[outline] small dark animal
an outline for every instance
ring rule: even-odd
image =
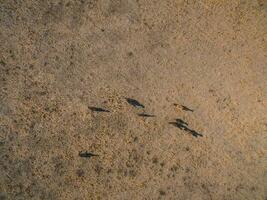
[[[191,134],[195,137],[199,137],[197,136],[203,137],[203,135],[199,133],[194,130],[189,130]]]
[[[176,127],[182,130],[186,130],[187,129],[186,125],[180,123],[174,122],[169,122],[169,124],[171,124]]]
[[[100,156],[96,154],[94,154],[86,151],[84,152],[79,152],[79,156],[85,158],[90,158],[96,156]]]
[[[178,118],[177,120],[176,118],[176,122],[182,124],[186,124],[184,125],[188,126],[188,123],[184,121],[183,120]]]
[[[176,119],[176,122],[169,122],[169,124],[171,124],[180,129],[185,131],[189,133],[193,136],[196,137],[201,136],[199,137],[203,137],[203,135],[199,133],[192,129],[188,128],[188,123],[185,122],[181,119]]]
[[[88,107],[91,111],[96,112],[110,112],[110,111],[102,108],[96,107],[89,107],[91,106]]]
[[[126,98],[126,101],[133,106],[139,108],[137,107],[141,108],[145,108],[145,106],[141,104],[141,103],[134,99],[128,98]]]
[[[146,114],[144,113],[140,113],[142,114],[138,114],[138,116],[145,117],[155,117],[155,115]]]

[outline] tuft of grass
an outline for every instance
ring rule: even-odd
[[[1,59],[0,63],[2,66],[6,66],[6,63],[2,60]]]

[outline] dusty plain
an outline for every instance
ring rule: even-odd
[[[266,150],[267,144],[267,0],[200,0],[194,1],[168,0],[0,0],[0,200],[78,200],[113,199],[152,200],[156,199],[191,200],[265,200],[267,196]],[[145,108],[135,107],[128,103],[125,98],[137,99]],[[176,119],[186,121],[188,129],[173,126]],[[87,151],[99,155],[90,158],[82,157],[78,153]],[[109,110],[111,112],[94,112],[88,107],[97,107]],[[204,136],[194,137],[188,128]],[[138,116],[142,113],[155,115],[155,117]],[[183,109],[182,105],[194,111]]]

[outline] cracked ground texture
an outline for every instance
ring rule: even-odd
[[[124,199],[223,200],[265,200],[267,196],[266,150],[267,146],[267,34],[267,0],[201,0],[195,1],[175,0],[0,0],[0,186],[0,200],[71,200]],[[177,118],[187,123],[189,128],[203,134],[203,137],[194,137],[183,129],[171,125]],[[133,98],[143,104],[145,108],[132,107],[124,98]],[[78,153],[88,151],[99,156],[88,158],[80,157]],[[89,110],[90,106],[106,109],[111,112],[96,112]],[[155,117],[139,116],[140,112],[155,115]],[[189,107],[193,112],[186,110],[181,106]]]

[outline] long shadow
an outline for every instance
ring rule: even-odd
[[[179,106],[183,109],[181,110],[187,111],[194,112],[194,110],[187,107],[188,106],[180,105],[175,103],[172,105],[177,106]]]
[[[195,111],[191,109],[183,105],[182,104],[182,109],[186,111],[194,112]]]
[[[129,98],[125,98],[128,103],[133,106],[139,108],[145,108],[145,106],[136,100],[134,99]]]
[[[139,115],[138,113],[138,116],[145,117],[157,117],[154,115],[144,113],[140,113]]]
[[[100,156],[96,154],[94,154],[86,151],[84,152],[79,152],[79,156],[85,158],[89,158],[97,156]]]
[[[102,108],[96,107],[89,107],[91,106],[88,107],[91,111],[96,112],[110,112],[110,111]]]
[[[188,123],[187,123],[181,119],[176,119],[176,122],[169,122],[169,124],[171,124],[176,127],[189,133],[193,136],[196,137],[201,136],[199,137],[203,137],[203,135],[192,129],[188,128]]]

